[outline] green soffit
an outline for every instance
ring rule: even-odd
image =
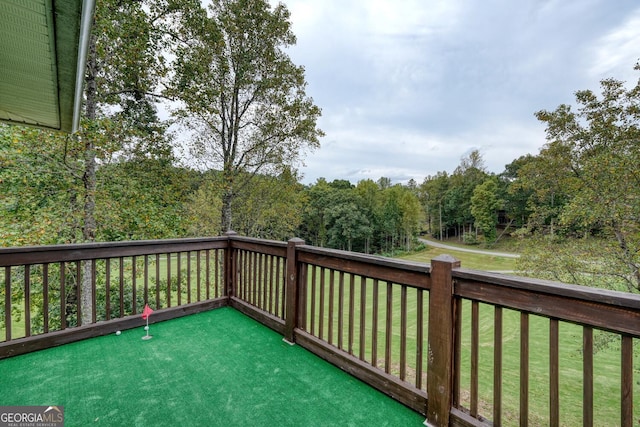
[[[0,121],[16,124],[34,126],[68,132],[76,131],[78,125],[82,100],[82,87],[90,29],[95,4],[93,0],[0,0]]]

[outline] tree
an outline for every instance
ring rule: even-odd
[[[0,235],[2,235],[2,246],[17,246],[70,243],[80,238],[78,224],[81,219],[78,209],[74,209],[73,197],[79,193],[80,182],[68,173],[67,166],[76,160],[72,153],[82,151],[75,139],[59,133],[14,126],[0,125],[0,182],[2,186],[2,196],[0,196]],[[69,154],[65,159],[65,152]]]
[[[183,237],[192,223],[184,218],[189,194],[193,192],[198,182],[198,173],[174,166],[171,158],[136,158],[103,165],[99,168],[97,177],[96,216],[99,226],[96,233],[96,239],[104,241],[157,239]],[[200,217],[195,221],[203,221],[204,217]]]
[[[396,246],[400,237],[402,214],[399,202],[400,193],[397,187],[393,186],[382,190],[378,209],[376,212],[376,223],[377,227],[376,231],[379,248],[384,252],[391,252]]]
[[[355,240],[366,241],[370,236],[372,231],[368,219],[355,202],[346,202],[326,208],[326,215],[328,219],[328,226],[329,246],[336,248],[344,249],[351,251],[354,249],[353,244]]]
[[[531,211],[529,204],[535,190],[534,188],[526,187],[521,185],[520,171],[529,163],[535,161],[535,157],[531,154],[527,154],[513,161],[505,166],[505,170],[498,176],[500,184],[500,196],[504,201],[504,208],[508,217],[515,223],[515,227],[523,227],[527,224]]]
[[[123,150],[132,150],[142,153],[155,150],[156,143],[167,143],[163,136],[167,127],[158,120],[155,102],[162,98],[159,89],[168,72],[168,66],[164,53],[172,26],[172,16],[180,13],[190,0],[104,0],[97,3],[89,46],[85,79],[85,114],[78,137],[84,148],[75,175],[83,182],[83,189],[73,200],[82,200],[80,211],[84,213],[81,223],[83,242],[95,240],[98,225],[96,219],[96,197],[98,193],[96,173],[101,157]],[[84,262],[82,288],[82,323],[88,323],[92,316],[90,272],[90,264]]]
[[[175,50],[176,62],[175,76],[166,93],[182,102],[174,114],[191,133],[191,151],[195,158],[200,160],[205,168],[222,170],[223,183],[221,218],[222,232],[232,228],[232,213],[234,201],[256,174],[276,174],[285,168],[296,164],[305,150],[318,147],[318,140],[322,133],[315,125],[321,111],[305,93],[304,69],[294,64],[283,49],[295,44],[287,9],[282,3],[272,9],[267,0],[213,0],[208,13],[197,4],[183,14],[178,36],[184,42]]]
[[[470,229],[473,222],[473,216],[471,212],[471,200],[475,187],[485,181],[487,175],[481,153],[477,150],[474,150],[466,157],[461,158],[460,164],[455,170],[450,179],[450,185],[444,200],[444,215],[452,225],[456,225],[456,233],[460,238],[464,233],[465,225],[468,225]],[[461,233],[458,228],[462,227]]]
[[[488,243],[494,243],[496,238],[497,212],[501,205],[498,195],[498,186],[495,179],[487,179],[486,181],[475,188],[471,199],[471,212],[475,220],[475,226],[482,230],[484,237]]]
[[[218,235],[220,228],[220,217],[219,213],[221,206],[220,192],[219,185],[212,179],[205,179],[196,190],[188,196],[184,209],[187,222],[186,231],[187,235],[196,237],[205,236],[213,236]]]
[[[247,236],[278,240],[286,240],[293,237],[302,219],[303,205],[306,199],[302,189],[302,185],[298,183],[298,177],[295,171],[286,169],[277,176],[257,175],[252,179],[252,183],[236,200],[237,205],[242,207],[235,216],[235,231]]]
[[[364,248],[369,235],[368,220],[358,193],[354,189],[352,184],[346,180],[335,180],[328,184],[324,178],[320,178],[305,191],[306,197],[306,202],[299,230],[299,235],[314,245],[351,250],[361,250],[360,242]]]
[[[382,188],[383,190],[391,187],[392,186],[391,181],[391,179],[387,177],[382,177],[378,179],[377,183],[381,190]]]
[[[369,179],[359,181],[355,189],[355,192],[360,202],[360,209],[368,219],[371,231],[364,241],[364,252],[368,254],[372,251],[372,240],[374,233],[377,229],[377,218],[376,213],[381,202],[380,197],[380,188],[379,184],[370,179]]]
[[[302,214],[302,221],[299,227],[298,235],[306,241],[313,245],[325,247],[327,239],[327,219],[325,216],[325,210],[329,202],[330,195],[333,190],[329,185],[325,178],[318,178],[316,183],[305,189],[306,201]]]
[[[424,211],[417,196],[411,187],[401,187],[402,189],[399,199],[402,215],[401,224],[402,234],[405,244],[405,248],[408,252],[412,249],[412,245],[416,236],[419,232],[424,218]]]
[[[616,248],[610,260],[600,260],[601,265],[618,265],[617,260],[625,267],[625,272],[615,271],[610,272],[621,277],[629,290],[640,290],[640,174],[637,166],[640,162],[640,80],[628,90],[623,82],[613,79],[601,80],[601,97],[588,90],[577,91],[575,95],[578,107],[575,112],[567,105],[561,105],[554,112],[542,111],[536,113],[537,118],[545,123],[548,143],[547,150],[553,150],[571,176],[569,188],[571,196],[560,213],[560,224],[569,232],[580,232],[587,235],[597,233],[616,242]],[[636,65],[636,70],[640,70],[640,66]],[[610,251],[603,251],[603,256]]]
[[[163,1],[105,0],[97,3],[89,45],[85,81],[85,117],[78,137],[84,146],[82,157],[77,174],[83,181],[83,241],[94,241],[97,226],[95,217],[96,201],[96,170],[99,158],[106,152],[115,153],[129,141],[144,141],[146,137],[164,133],[164,128],[159,126],[153,101],[159,96],[153,92],[166,74],[165,62],[160,52],[163,31],[160,25],[163,16],[174,7]],[[83,308],[83,313],[92,314]]]
[[[576,177],[572,170],[569,149],[566,145],[555,142],[551,142],[541,149],[539,155],[525,161],[518,170],[518,179],[510,185],[510,194],[528,194],[527,203],[527,208],[530,212],[526,226],[529,231],[538,231],[551,234],[555,234],[561,212],[572,197],[576,183]]]
[[[421,198],[427,217],[429,231],[432,235],[436,236],[442,240],[446,222],[443,219],[443,204],[450,185],[450,177],[446,172],[442,171],[433,176],[426,177],[420,187]]]

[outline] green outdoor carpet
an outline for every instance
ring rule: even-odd
[[[64,406],[66,426],[281,426],[421,426],[425,418],[297,346],[291,346],[283,342],[281,336],[231,308],[225,308],[150,325],[151,340],[141,340],[145,333],[142,328],[125,331],[119,336],[111,335],[87,340],[0,361],[0,406],[55,405]]]

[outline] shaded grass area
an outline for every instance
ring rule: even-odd
[[[336,425],[349,426],[420,426],[425,418],[299,347],[284,343],[281,336],[231,308],[225,308],[151,325],[152,340],[141,340],[144,332],[141,328],[125,331],[119,336],[113,334],[0,361],[0,405],[60,405],[65,407],[66,426],[103,425],[107,426],[158,425],[262,426],[269,425],[292,426]]]

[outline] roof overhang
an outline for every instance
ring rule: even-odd
[[[69,132],[75,131],[79,125],[84,74],[95,0],[1,0],[0,5],[0,121]]]

